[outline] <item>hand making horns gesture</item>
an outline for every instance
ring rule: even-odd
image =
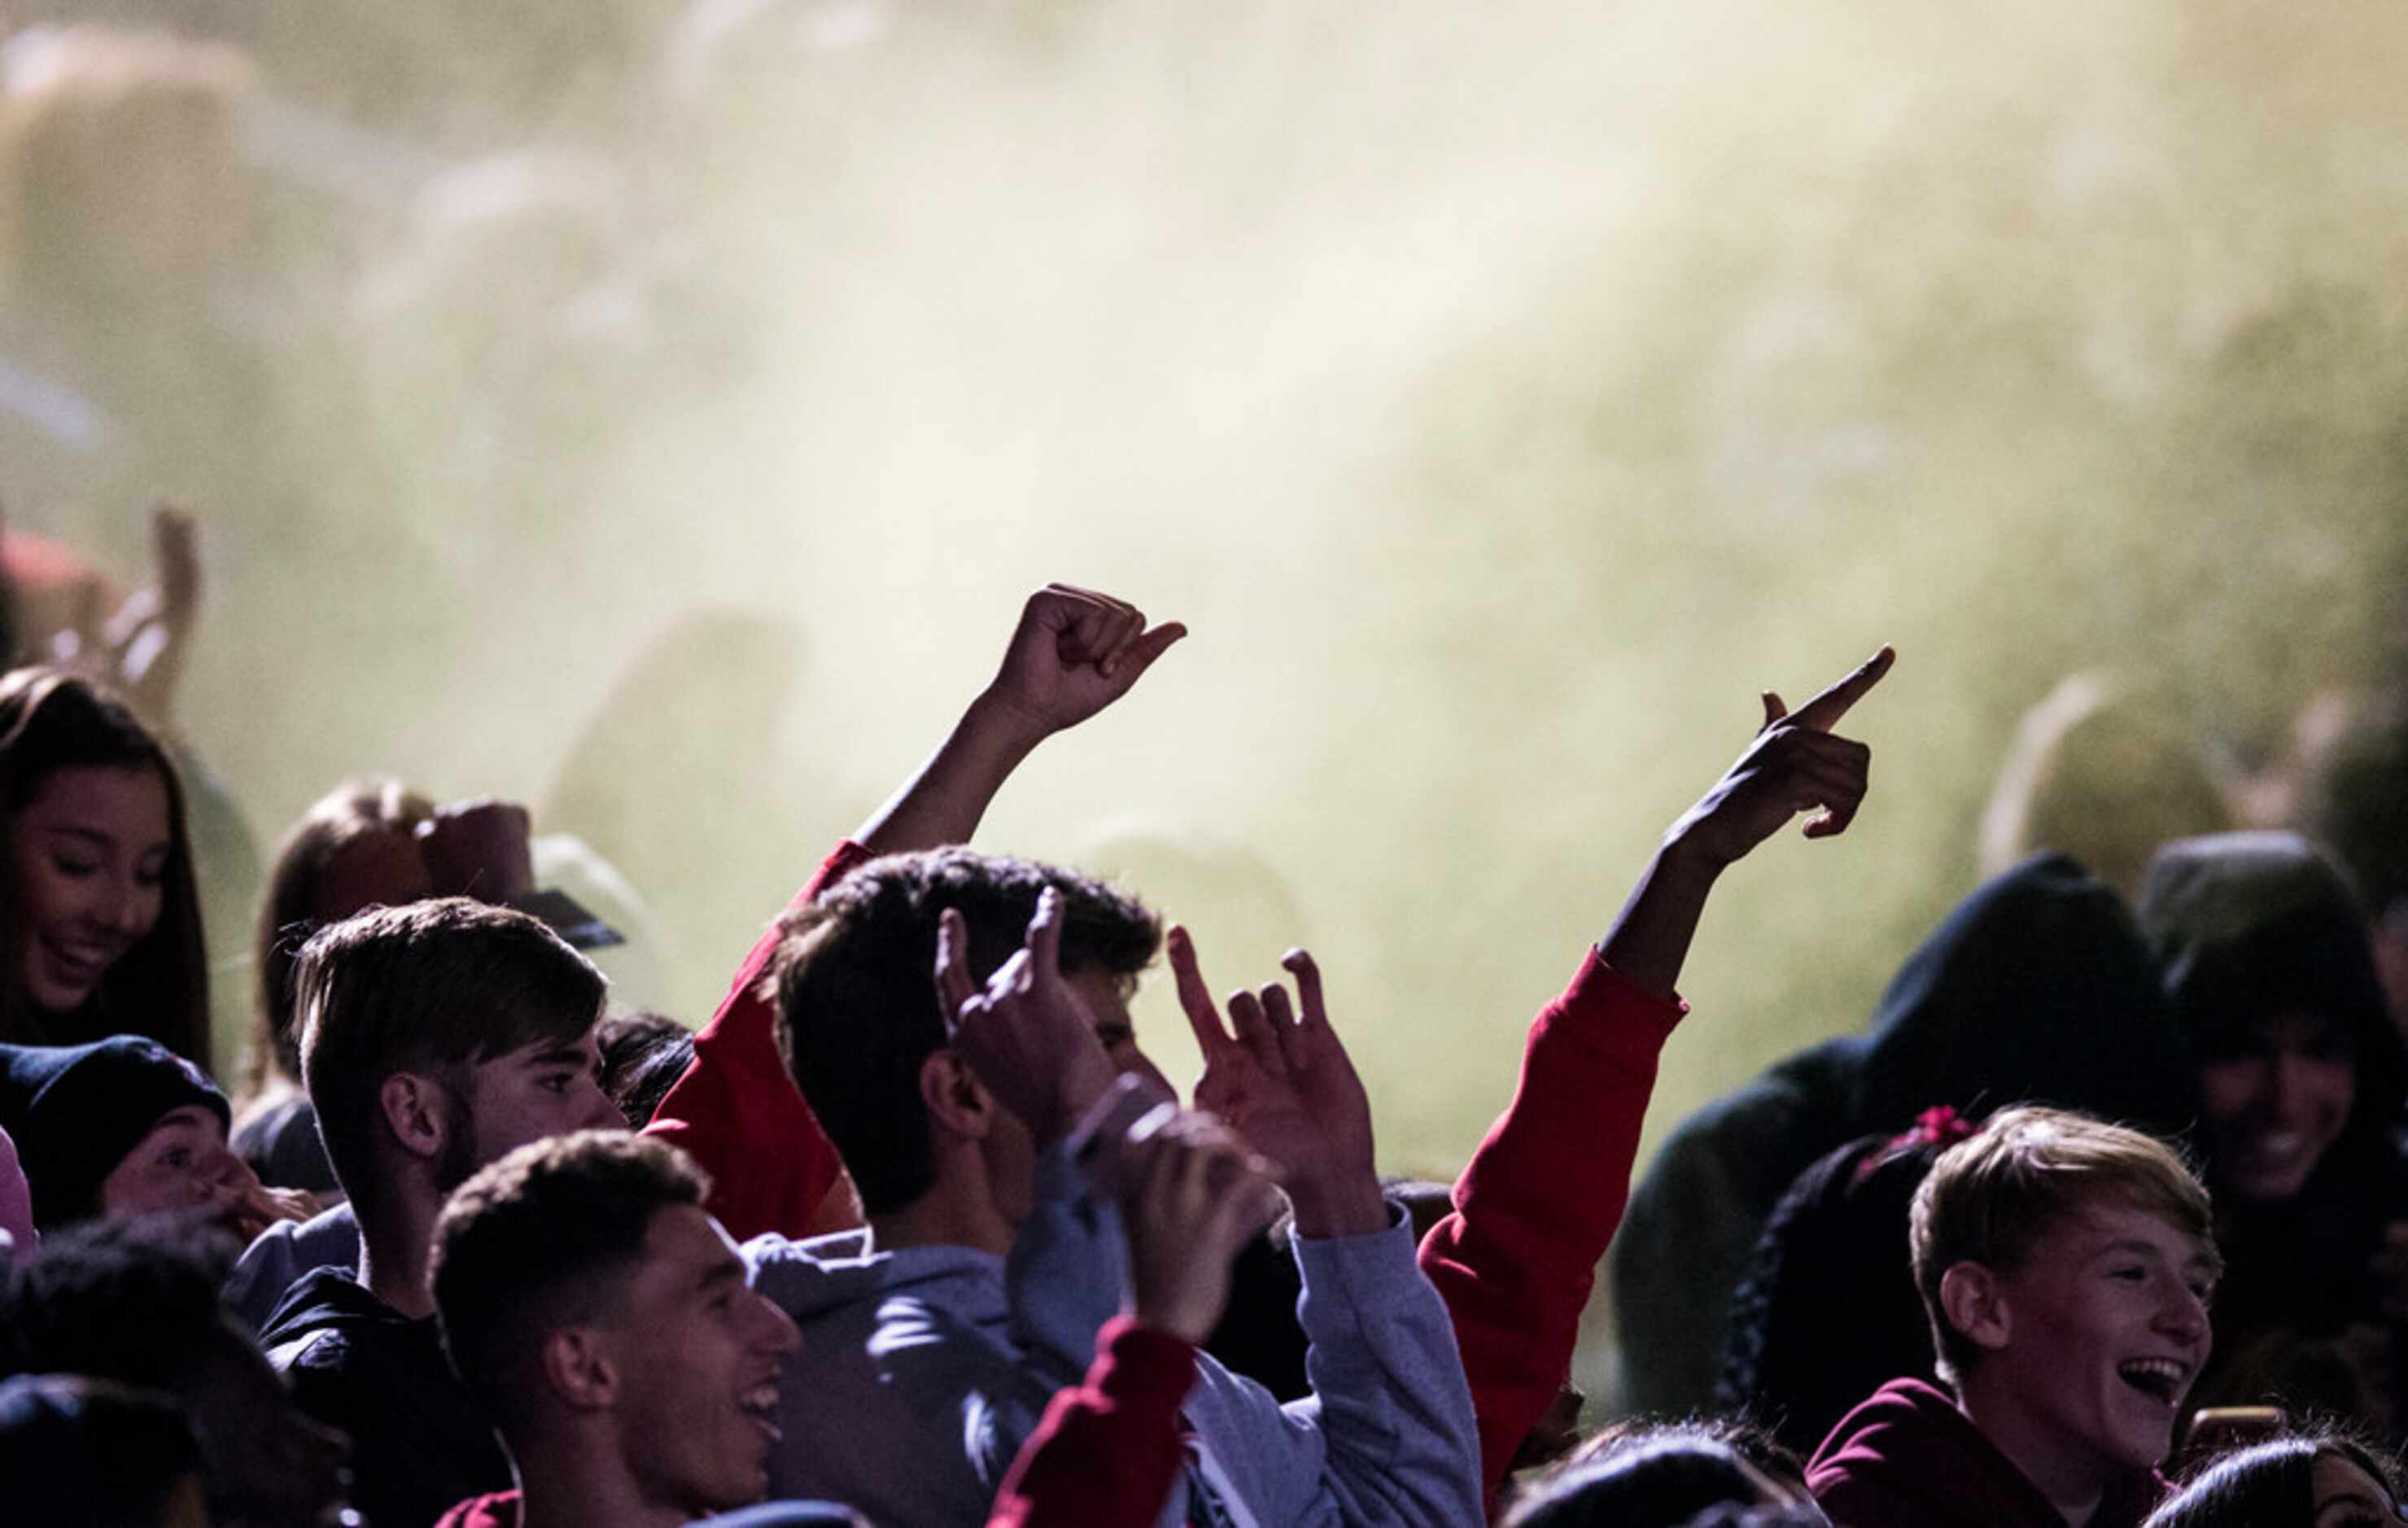
[[[1350,1058],[1328,1021],[1319,970],[1309,952],[1292,950],[1282,962],[1297,982],[1298,1003],[1292,1004],[1285,987],[1274,981],[1254,992],[1236,990],[1226,999],[1231,1028],[1225,1028],[1198,965],[1191,935],[1175,925],[1166,937],[1179,999],[1202,1050],[1206,1069],[1196,1088],[1195,1106],[1223,1119],[1256,1151],[1278,1166],[1282,1183],[1296,1207],[1297,1230],[1308,1236],[1360,1235],[1384,1229],[1388,1218],[1376,1178],[1371,1115],[1366,1092]]]

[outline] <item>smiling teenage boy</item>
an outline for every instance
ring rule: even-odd
[[[748,1287],[736,1246],[701,1207],[708,1181],[674,1147],[623,1133],[585,1132],[524,1147],[474,1176],[452,1195],[437,1227],[431,1281],[447,1349],[459,1374],[490,1408],[513,1459],[523,1495],[464,1504],[441,1520],[446,1528],[579,1524],[590,1528],[667,1528],[758,1501],[765,1491],[781,1361],[799,1342],[793,1321]],[[851,1523],[852,1514],[831,1507],[809,1521]]]
[[[2131,1528],[2165,1491],[2156,1467],[2168,1452],[2184,1397],[2210,1353],[2208,1306],[2219,1272],[2206,1192],[2182,1161],[2153,1136],[2064,1111],[2022,1107],[2005,1111],[1940,1158],[1914,1200],[1910,1232],[1914,1275],[1932,1325],[1942,1390],[1915,1379],[1893,1380],[1842,1419],[1809,1465],[1809,1486],[1839,1528]]]

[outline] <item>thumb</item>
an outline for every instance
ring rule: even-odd
[[[1765,717],[1760,730],[1769,729],[1788,716],[1787,708],[1777,693],[1768,691],[1763,693],[1760,698],[1765,711]]]
[[[1112,663],[1116,692],[1125,693],[1164,651],[1187,635],[1187,630],[1181,622],[1169,621],[1154,627],[1130,642]]]

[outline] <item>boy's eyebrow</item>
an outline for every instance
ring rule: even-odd
[[[2154,1260],[2162,1260],[2165,1254],[2157,1244],[2137,1237],[2115,1239],[2102,1246],[2095,1255],[2103,1256],[2118,1254],[2142,1256]],[[2182,1265],[2186,1268],[2203,1268],[2220,1275],[2224,1264],[2220,1254],[2210,1245],[2184,1258]]]
[[[716,1262],[704,1270],[698,1282],[699,1287],[707,1291],[725,1282],[734,1281],[742,1282],[745,1268],[739,1260],[729,1259]]]
[[[592,1064],[587,1051],[574,1045],[552,1049],[537,1054],[527,1059],[524,1064],[531,1068],[559,1065],[586,1066]]]

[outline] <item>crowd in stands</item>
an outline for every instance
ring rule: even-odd
[[[1808,838],[1843,834],[1867,798],[1870,751],[1839,729],[1895,662],[1887,648],[1795,710],[1769,693],[1757,736],[1661,838],[1621,909],[1531,1026],[1514,1098],[1452,1186],[1383,1180],[1369,1099],[1344,1042],[1345,978],[1292,950],[1283,978],[1215,994],[1196,939],[1117,883],[970,846],[988,806],[1030,752],[1127,694],[1185,633],[1109,595],[1056,584],[1029,596],[997,668],[919,771],[820,864],[739,964],[701,1032],[613,1006],[609,980],[577,946],[618,935],[535,877],[526,811],[490,800],[439,806],[386,778],[346,781],[287,834],[261,898],[257,1011],[241,1116],[213,1077],[194,846],[175,753],[102,678],[36,664],[0,680],[0,798],[7,805],[0,1204],[8,1243],[0,1425],[11,1494],[49,1521],[534,1528],[702,1521],[1049,1524],[1836,1523],[1845,1528],[2397,1521],[2404,1053],[2378,950],[2384,842],[2223,831],[2161,845],[2129,901],[2060,849],[2034,853],[1986,882],[1905,964],[1869,1035],[1830,1041],[1685,1122],[1631,1200],[1640,1134],[1692,940],[1720,877],[1801,814]],[[1595,1269],[1612,1245],[1630,1367],[1672,1355],[1717,1375],[1702,1394],[1583,1435],[1569,1368]],[[1204,1075],[1182,1101],[1144,1053],[1128,999],[1159,961],[1202,1050]],[[2401,789],[2401,727],[2375,712],[2326,792],[2334,822],[2383,820],[2366,793]]]
[[[1028,594],[989,680],[894,794],[834,846],[769,845],[793,898],[778,907],[644,904],[648,842],[618,867],[502,799],[440,800],[380,773],[342,778],[260,857],[175,718],[201,578],[192,515],[165,507],[151,521],[157,580],[129,593],[60,544],[12,530],[0,550],[0,1521],[108,1528],[660,1528],[824,1523],[900,1528],[2340,1528],[2408,1520],[2408,714],[2386,694],[2348,695],[2288,778],[2236,789],[2165,711],[2104,675],[2074,675],[2027,720],[1980,830],[1984,881],[1904,958],[1866,1030],[1822,1040],[1678,1123],[1642,1177],[1635,1171],[1660,1058],[1687,1016],[1681,978],[1721,878],[1775,835],[1841,836],[1868,804],[1872,753],[1845,725],[1898,661],[1886,646],[1795,708],[1771,693],[1738,758],[1670,824],[1528,1030],[1511,1102],[1450,1183],[1385,1178],[1343,971],[1293,949],[1275,971],[1233,972],[1126,882],[976,845],[982,820],[1025,760],[1144,685],[1187,632],[1114,595],[1058,583]],[[24,34],[0,89],[0,215],[45,197],[56,217],[0,221],[0,489],[112,499],[156,480],[289,514],[246,441],[296,422],[259,404],[259,307],[227,300],[255,227],[232,202],[251,64],[236,48]],[[742,954],[698,1030],[652,1007],[662,926]],[[1154,971],[1173,989],[1204,1065],[1183,1099],[1147,1054],[1130,1000]],[[1572,1358],[1602,1264],[1621,1372],[1605,1426],[1571,1381]],[[672,45],[668,97],[749,46],[741,6]],[[646,690],[761,634],[699,617],[651,657]],[[609,799],[615,735],[581,750],[561,799]],[[479,268],[392,273],[383,289],[476,291]],[[246,947],[255,981],[231,993],[210,954]],[[611,193],[593,189],[542,214],[590,221]]]

